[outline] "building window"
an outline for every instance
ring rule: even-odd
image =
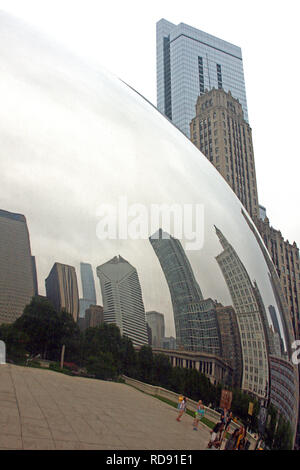
[[[198,67],[199,79],[199,83],[200,95],[204,94],[204,78],[203,63],[203,59],[202,57],[198,57]]]
[[[218,89],[222,89],[222,73],[221,66],[220,64],[216,64],[217,71],[217,75]]]

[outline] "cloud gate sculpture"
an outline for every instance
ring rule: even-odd
[[[145,311],[163,312],[167,336],[176,336],[177,349],[219,358],[223,360],[225,384],[237,386],[265,402],[271,401],[295,428],[298,406],[298,381],[296,368],[292,361],[293,330],[277,273],[255,225],[237,197],[214,167],[196,147],[146,100],[123,82],[98,67],[85,63],[14,19],[2,14],[0,37],[1,154],[0,165],[1,210],[25,215],[27,222],[31,246],[36,262],[39,293],[46,296],[45,281],[55,263],[73,267],[79,281],[81,263],[90,264],[95,279],[97,304],[103,305],[105,320],[118,323],[123,334],[131,335],[136,345],[145,344],[147,340]]]

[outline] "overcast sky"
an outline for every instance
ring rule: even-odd
[[[288,0],[284,2],[264,0],[248,2],[236,0],[202,2],[193,0],[169,0],[147,2],[134,0],[113,0],[106,2],[95,0],[0,0],[0,9],[19,17],[48,34],[81,56],[101,64],[119,77],[156,105],[156,38],[155,24],[159,19],[164,18],[176,24],[183,22],[230,42],[242,48],[249,117],[253,133],[259,200],[266,208],[272,225],[280,230],[285,237],[300,244],[300,222],[298,214],[299,198],[299,111],[300,104],[298,80],[300,70],[299,63],[299,17],[296,0]]]

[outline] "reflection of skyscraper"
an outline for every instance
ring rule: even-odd
[[[220,338],[222,350],[222,359],[226,361],[231,367],[233,371],[233,386],[240,388],[241,387],[242,373],[242,354],[241,343],[236,314],[232,306],[224,306],[220,304],[216,304],[216,311],[217,319],[220,331]]]
[[[300,419],[298,403],[299,399],[299,369],[288,360],[292,353],[291,347],[294,337],[291,318],[290,319],[288,306],[281,286],[279,277],[274,265],[266,248],[254,225],[245,212],[241,210],[243,216],[246,222],[253,233],[258,243],[269,270],[268,274],[283,328],[283,333],[281,333],[279,326],[278,318],[273,316],[276,314],[274,309],[269,310],[271,316],[274,332],[274,342],[275,356],[270,356],[270,365],[271,389],[270,400],[283,414],[286,418],[291,420],[295,428],[298,417],[298,424]],[[283,343],[283,335],[285,342],[285,349]]]
[[[214,354],[220,354],[220,345],[218,325],[217,323],[214,302],[210,299],[204,300],[202,293],[194,275],[192,268],[179,240],[174,238],[161,230],[151,236],[149,240],[158,258],[168,284],[173,308],[177,346],[187,350],[208,352]]]
[[[280,330],[278,321],[276,313],[276,311],[273,305],[269,305],[268,309],[269,311],[272,322],[273,323],[274,331],[275,332],[280,334]]]
[[[243,368],[242,389],[255,394],[260,397],[265,397],[268,390],[269,373],[267,347],[261,315],[252,284],[244,265],[234,249],[228,242],[220,230],[216,227],[216,232],[224,251],[216,257],[231,295],[238,322],[241,340],[243,359]]]
[[[52,302],[57,311],[64,309],[71,314],[76,323],[78,319],[79,305],[78,288],[76,272],[74,267],[59,263],[55,263],[52,268],[45,282],[47,298]]]
[[[103,307],[98,305],[90,305],[87,309],[85,313],[85,327],[87,328],[92,327],[96,327],[102,324],[104,321]]]
[[[95,287],[94,278],[91,265],[90,264],[81,262],[80,264],[80,268],[82,287],[83,298],[91,300],[91,304],[96,305],[96,294]]]
[[[269,270],[269,277],[271,285],[277,305],[283,327],[285,343],[288,353],[289,358],[292,353],[291,349],[291,345],[294,340],[294,336],[293,331],[292,324],[290,320],[288,307],[280,282],[279,278],[273,263],[268,252],[261,239],[254,225],[249,218],[242,209],[241,211],[243,216],[249,227],[253,233],[259,245]]]
[[[161,347],[161,342],[163,337],[165,337],[165,326],[164,315],[161,313],[154,311],[148,311],[150,312],[146,312],[146,317],[147,323],[151,329],[151,344],[155,347]]]
[[[91,305],[96,305],[96,295],[94,279],[92,268],[90,264],[81,262],[80,264],[80,268],[82,287],[82,299],[80,299],[80,311],[79,315],[82,319],[85,314],[85,310]]]
[[[140,284],[136,269],[120,256],[115,256],[114,258],[100,266],[97,267],[97,275],[100,281],[103,302],[104,314],[104,321],[108,323],[115,323],[120,329],[121,334],[125,335],[131,339],[134,345],[143,345],[148,343],[147,329],[146,326],[145,313]]]
[[[26,219],[23,215],[0,210],[0,323],[12,323],[22,314],[25,306],[30,303],[31,299],[37,292],[36,277],[34,257],[31,256],[30,242]]]

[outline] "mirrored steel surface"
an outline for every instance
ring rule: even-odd
[[[138,275],[144,310],[161,312],[165,315],[166,336],[177,336],[177,346],[190,351],[200,351],[222,357],[222,329],[216,312],[230,306],[237,323],[240,343],[232,346],[236,354],[240,351],[241,366],[240,387],[260,398],[269,398],[272,389],[270,357],[277,358],[281,365],[291,364],[293,333],[277,274],[261,238],[245,209],[219,173],[191,142],[149,103],[127,85],[107,72],[84,63],[45,38],[5,15],[1,15],[0,50],[0,113],[1,147],[0,171],[1,209],[24,214],[27,220],[32,252],[36,258],[39,292],[45,294],[45,280],[55,262],[74,266],[79,279],[81,261],[92,265],[96,286],[97,304],[105,304],[96,269],[119,255],[134,267]],[[156,208],[162,205],[187,228],[179,239],[175,225],[150,219]],[[107,220],[113,227],[110,233],[103,221],[110,214]],[[160,229],[173,237],[162,240]],[[291,409],[296,407],[291,396]]]

